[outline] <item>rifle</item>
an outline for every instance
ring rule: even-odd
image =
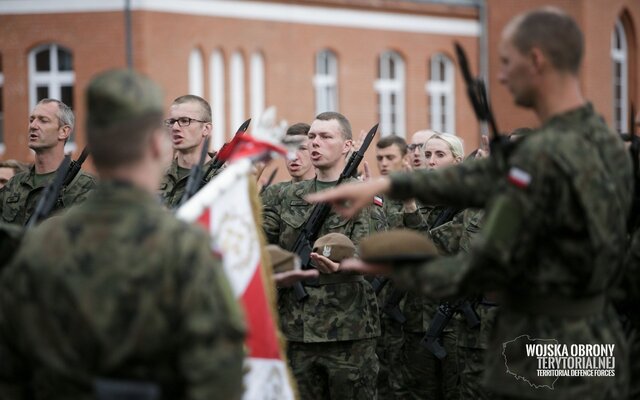
[[[440,340],[442,333],[456,312],[462,312],[465,316],[468,327],[472,329],[477,327],[481,324],[479,317],[471,305],[471,302],[467,299],[463,299],[453,304],[446,302],[441,302],[433,318],[425,335],[421,341],[422,345],[439,359],[441,360],[445,358],[447,354]]]
[[[271,185],[275,177],[278,170],[279,169],[275,168],[270,175],[267,181],[264,186],[262,186],[260,190],[259,195],[262,195],[266,188]]]
[[[69,185],[81,170],[82,165],[86,159],[89,153],[87,146],[85,146],[77,160],[71,161],[71,165],[68,172],[67,176],[65,178],[63,185],[65,187]]]
[[[388,297],[383,306],[383,312],[389,316],[395,321],[400,324],[404,324],[406,322],[406,318],[400,309],[399,304],[402,298],[406,293],[406,291],[401,290],[395,287],[392,291],[390,296]]]
[[[26,228],[31,228],[40,221],[46,218],[52,211],[58,199],[67,177],[69,175],[71,164],[71,159],[70,155],[65,155],[57,170],[53,180],[45,187],[40,197],[39,198],[34,211],[25,224]]]
[[[200,184],[200,188],[204,186],[208,182],[204,180],[210,175],[213,170],[220,169],[224,165],[225,161],[219,159],[218,156],[229,143],[225,143],[219,150],[210,165],[206,172],[202,177],[202,181]],[[249,119],[242,123],[236,132],[234,137],[245,133],[249,126],[251,121],[251,117]]]
[[[473,78],[470,71],[467,57],[465,51],[459,43],[455,41],[454,45],[456,54],[461,71],[466,84],[467,92],[470,101],[475,114],[479,121],[488,123],[490,129],[489,133],[490,143],[490,152],[498,151],[501,146],[506,140],[499,132],[495,119],[490,106],[484,81],[480,78]]]
[[[310,215],[302,229],[290,251],[296,254],[300,257],[302,269],[309,269],[313,267],[310,264],[311,259],[312,245],[316,239],[324,222],[331,211],[331,206],[327,203],[318,203],[314,207]],[[355,170],[356,171],[378,128],[377,123],[368,133],[359,149],[352,154],[341,174],[337,182],[336,186],[352,176]],[[301,301],[307,298],[308,295],[301,282],[297,282],[293,287],[297,300]]]
[[[201,187],[201,183],[203,179],[203,170],[209,146],[210,138],[211,137],[207,136],[203,144],[199,161],[197,165],[193,167],[190,173],[185,189],[184,193],[179,204],[180,207],[187,202]]]

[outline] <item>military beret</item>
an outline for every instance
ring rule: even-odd
[[[375,263],[378,262],[419,262],[429,260],[437,255],[437,249],[431,240],[424,235],[412,230],[404,229],[397,229],[374,234],[364,239],[360,243],[360,256],[363,261]]]
[[[87,126],[91,128],[106,127],[115,123],[132,120],[154,114],[162,114],[164,110],[162,92],[158,85],[146,77],[130,69],[117,69],[100,74],[89,83],[86,96],[88,114]]]
[[[335,262],[339,262],[344,259],[353,257],[356,249],[354,244],[348,237],[343,234],[337,233],[330,233],[317,239],[313,247],[313,251],[326,257]]]
[[[300,268],[300,262],[298,257],[293,253],[287,251],[283,249],[276,245],[267,245],[266,248],[271,260],[272,265],[274,273],[277,273],[289,271]]]

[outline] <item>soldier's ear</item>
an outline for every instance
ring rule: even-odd
[[[548,59],[544,53],[541,49],[537,47],[533,47],[529,52],[529,56],[531,64],[536,72],[539,73],[546,67],[548,63]]]
[[[70,136],[72,130],[71,126],[67,125],[64,125],[59,129],[58,134],[58,140],[61,141],[67,141]]]
[[[342,154],[346,154],[350,152],[352,150],[353,146],[353,140],[349,139],[348,139],[344,142]]]

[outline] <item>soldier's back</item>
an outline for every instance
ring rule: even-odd
[[[244,325],[219,262],[211,253],[205,233],[177,220],[163,209],[149,194],[126,184],[103,184],[86,202],[62,216],[51,219],[26,234],[21,249],[0,279],[0,353],[3,359],[0,374],[1,389],[29,381],[36,398],[68,399],[91,397],[96,378],[149,382],[159,387],[163,398],[239,398],[241,391]]]

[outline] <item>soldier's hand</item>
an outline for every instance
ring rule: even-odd
[[[359,259],[353,258],[349,258],[351,259],[346,259],[341,262],[340,267],[340,271],[351,272],[366,275],[380,275],[387,276],[391,274],[393,269],[390,265],[386,264],[373,264],[367,263]]]
[[[294,270],[273,274],[273,279],[277,287],[288,287],[300,281],[307,279],[317,278],[319,275],[319,271],[314,269],[310,269],[306,270]]]
[[[315,253],[311,253],[310,256],[316,269],[322,273],[327,273],[325,274],[333,273],[337,272],[340,268],[340,264],[331,260],[325,256]]]
[[[366,182],[345,184],[328,190],[311,194],[305,197],[306,201],[313,203],[317,203],[326,202],[332,205],[336,212],[347,218],[350,218],[357,214],[360,210],[369,205],[375,195],[386,194],[390,189],[391,183],[388,177],[382,177],[380,178],[371,180]]]

